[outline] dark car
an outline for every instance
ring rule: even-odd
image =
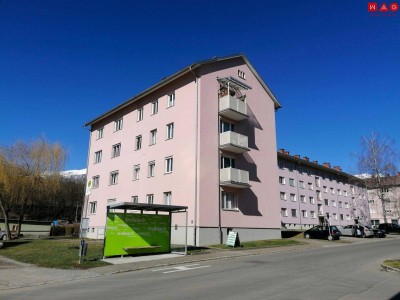
[[[309,238],[315,238],[332,240],[335,239],[339,240],[341,235],[341,233],[337,227],[333,225],[333,226],[322,225],[318,225],[304,232],[304,237],[308,239]]]
[[[383,224],[379,224],[378,229],[383,230],[387,233],[385,234],[394,233],[400,233],[400,225],[391,223],[381,223]]]
[[[373,229],[374,237],[382,238],[386,237],[386,233],[385,230],[375,229]]]

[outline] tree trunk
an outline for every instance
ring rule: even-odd
[[[4,216],[5,228],[6,235],[8,240],[11,240],[11,232],[9,226],[9,222],[8,209],[5,207],[2,196],[0,193],[0,207],[2,211]]]
[[[17,231],[17,235],[16,233],[17,239],[20,235],[22,226],[22,222],[24,217],[24,211],[25,205],[27,202],[27,198],[25,198],[21,206],[18,222]]]

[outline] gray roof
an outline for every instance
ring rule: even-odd
[[[281,105],[266,84],[262,79],[258,73],[251,64],[247,58],[244,54],[239,54],[222,57],[217,57],[210,59],[196,62],[184,68],[170,76],[166,77],[156,84],[124,102],[96,118],[86,123],[84,126],[92,125],[109,116],[128,106],[132,103],[139,100],[144,97],[158,89],[189,73],[198,68],[204,65],[217,62],[239,58],[242,58],[254,74],[255,76],[266,91],[273,101],[276,109],[280,108]]]

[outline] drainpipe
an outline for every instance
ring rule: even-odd
[[[89,140],[88,151],[87,162],[86,167],[87,165],[86,172],[85,193],[84,197],[84,201],[82,209],[83,210],[81,216],[80,225],[81,227],[83,223],[82,220],[83,218],[87,218],[87,212],[89,197],[89,195],[86,195],[87,184],[89,167],[90,156],[91,144],[91,138],[92,132],[90,129]],[[80,236],[82,239],[82,226],[80,229]]]
[[[222,204],[220,183],[221,165],[221,155],[219,147],[220,145],[220,141],[221,123],[219,113],[219,91],[217,94],[217,101],[218,99],[217,108],[217,122],[218,134],[217,132],[218,139],[217,143],[218,163],[218,176],[217,180],[218,194],[218,225],[220,244],[223,244],[222,220],[221,214]],[[230,83],[228,80],[228,87],[227,91],[228,93],[228,97],[229,99],[230,91]]]
[[[195,129],[196,133],[195,140],[195,191],[194,220],[194,226],[193,245],[197,247],[197,217],[198,195],[198,143],[199,136],[198,131],[199,100],[198,93],[198,78],[194,71],[192,69],[192,64],[189,68],[190,72],[195,76],[196,88],[196,104]]]

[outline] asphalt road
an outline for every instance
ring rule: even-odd
[[[242,257],[228,260],[217,260],[131,272],[59,284],[52,284],[36,287],[5,291],[0,295],[0,299],[34,300],[83,299],[107,300],[134,299],[275,299],[400,299],[400,274],[381,271],[380,265],[383,260],[400,257],[400,239],[384,239],[365,243],[344,245],[337,243],[327,247],[304,251],[273,253],[272,254]]]

